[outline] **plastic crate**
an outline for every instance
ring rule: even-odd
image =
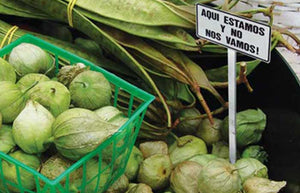
[[[37,171],[25,165],[0,151],[0,191],[9,192],[7,186],[14,186],[19,192],[26,193],[31,193],[35,192],[42,193],[54,193],[58,192],[63,193],[67,193],[72,192],[73,188],[72,183],[72,176],[76,170],[82,172],[81,185],[75,188],[80,192],[84,192],[88,193],[97,192],[103,192],[119,178],[124,172],[131,152],[137,136],[146,111],[149,104],[154,100],[154,96],[149,94],[101,68],[95,65],[90,62],[68,52],[31,35],[25,35],[0,50],[0,57],[9,54],[13,48],[22,43],[31,43],[54,55],[57,71],[59,66],[59,59],[70,61],[70,64],[83,63],[92,70],[100,72],[106,77],[113,86],[114,90],[113,99],[113,105],[116,107],[121,100],[118,94],[123,93],[127,94],[128,104],[128,110],[127,114],[129,119],[116,133],[105,141],[96,149],[79,160],[58,177],[54,180],[48,179]],[[17,178],[17,184],[9,180],[4,178],[2,164],[5,161],[14,165]],[[20,172],[34,176],[35,186],[35,190],[29,190],[23,187]],[[93,158],[98,164],[94,165],[94,172],[87,173],[89,163]],[[124,105],[124,96],[122,100]],[[105,150],[105,156],[102,155]],[[41,182],[44,186],[40,186]]]

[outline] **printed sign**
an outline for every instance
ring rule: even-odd
[[[196,32],[198,37],[208,40],[214,43],[219,44],[245,54],[251,57],[256,58],[268,63],[270,62],[271,31],[271,27],[269,25],[257,22],[219,10],[204,5],[198,4],[196,5],[197,21],[197,27]]]

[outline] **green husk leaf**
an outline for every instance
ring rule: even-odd
[[[178,50],[187,51],[192,51],[197,52],[195,51],[200,51],[200,47],[198,46],[187,46],[183,44],[168,42],[159,41],[155,41],[155,42],[164,46],[170,48]]]
[[[102,29],[108,33],[116,40],[122,45],[137,51],[137,52],[141,53],[156,63],[153,63],[153,64],[155,68],[164,72],[169,75],[179,74],[180,73],[182,75],[177,75],[178,77],[177,78],[186,83],[187,81],[186,82],[187,77],[186,76],[185,78],[180,69],[178,69],[176,65],[172,63],[159,52],[141,39],[133,36],[129,34],[123,32],[106,26],[101,26]]]
[[[140,1],[136,0],[128,0],[122,1],[112,0],[108,2],[104,0],[97,0],[99,1],[91,0],[78,0],[75,5],[93,13],[118,20],[123,21],[145,25],[155,26],[166,25],[172,25],[181,27],[194,28],[194,25],[184,18],[180,17],[177,13],[173,11],[168,7],[161,1],[157,0],[146,0],[141,3]],[[71,0],[65,0],[68,2]]]
[[[186,9],[186,7],[183,7],[176,5],[175,4],[166,2],[166,5],[168,5],[168,7],[176,12],[182,17],[195,24],[196,20],[195,11],[193,12],[195,13],[191,13],[189,9]],[[193,9],[195,10],[195,8]]]
[[[163,55],[174,63],[183,68],[186,76],[187,76],[191,79],[189,83],[192,86],[191,84],[195,83],[196,84],[200,87],[205,89],[212,93],[223,105],[224,101],[221,96],[218,92],[210,83],[205,73],[200,66],[195,63],[185,55],[181,52],[157,45],[155,45],[155,48],[163,54]]]
[[[80,12],[82,12],[85,16],[98,22],[118,29],[133,35],[150,39],[161,40],[159,41],[174,43],[182,44],[188,46],[197,46],[196,42],[195,42],[194,38],[187,33],[182,29],[177,27],[171,27],[153,26],[149,26],[122,21],[105,17],[96,14],[79,8]],[[182,36],[178,31],[184,32],[186,36]]]
[[[90,53],[92,53],[92,54],[97,56],[99,55],[103,55],[103,52],[100,46],[95,41],[88,39],[86,39],[79,37],[75,39],[74,43],[82,48],[86,50]]]
[[[171,101],[178,99],[184,101],[188,103],[187,107],[190,107],[195,105],[196,101],[195,97],[192,93],[189,88],[187,84],[182,83],[173,79],[161,77],[161,76],[152,75],[152,77],[155,82],[164,95],[168,100],[173,100]]]

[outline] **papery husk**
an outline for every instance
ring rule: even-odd
[[[255,176],[253,177],[257,177],[268,178],[268,168],[259,161],[253,158],[243,158],[238,160],[236,160],[238,161],[234,164],[237,169],[243,184],[248,178]]]
[[[97,189],[99,189],[95,192],[102,192],[104,191],[104,187],[108,182],[110,178],[111,170],[110,168],[106,168],[108,167],[107,163],[106,163],[102,161],[101,164],[101,168],[99,168],[99,160],[97,159],[92,159],[88,161],[86,167],[86,173],[87,181],[91,182],[85,187],[85,192],[93,192]],[[98,179],[97,177],[100,169],[101,172],[100,179],[98,186],[97,185]],[[78,183],[78,185],[80,185],[82,181],[82,179],[80,179]]]
[[[140,165],[143,160],[143,156],[141,151],[135,146],[134,145],[131,153],[126,167],[125,174],[128,178],[131,181],[135,180],[138,174],[139,169]]]
[[[22,111],[26,104],[26,99],[21,91],[18,87],[18,86],[13,83],[10,81],[1,81],[0,84],[0,112],[2,115],[2,122],[7,124],[12,123],[19,114]]]
[[[153,193],[152,189],[151,188],[151,187],[146,184],[142,183],[138,183],[140,184],[133,184],[129,185],[129,189],[125,192],[128,193]]]
[[[30,154],[34,154],[41,153],[47,150],[50,144],[44,144],[52,135],[52,125],[55,119],[51,113],[45,108],[37,102],[29,100],[25,107],[14,121],[13,124],[12,132],[14,140],[19,147],[25,152]]]
[[[241,157],[244,158],[254,158],[258,160],[262,163],[268,162],[267,161],[268,155],[267,153],[262,146],[256,145],[251,145],[253,146],[248,146],[242,153]]]
[[[122,114],[119,115],[114,117],[108,121],[108,122],[116,125],[120,127],[126,123],[129,119],[125,116]]]
[[[266,126],[266,116],[263,111],[259,109],[255,110],[256,109],[247,109],[249,110],[242,111],[237,113],[236,118],[236,138],[238,147],[244,147],[248,145],[257,143],[261,140],[262,134]],[[224,138],[224,139],[228,139],[228,117],[226,117],[223,121],[223,126],[221,131]]]
[[[0,59],[0,81],[10,81],[14,83],[16,82],[16,75],[14,67],[5,60],[1,58]]]
[[[116,125],[103,121],[92,111],[86,109],[78,108],[74,108],[66,111],[57,117],[53,125],[53,140],[55,144],[58,151],[65,157],[72,160],[77,160],[79,159],[88,153],[94,150],[104,141],[116,132],[118,128]]]
[[[202,167],[202,166],[197,163],[193,161],[184,161],[177,165],[176,168],[172,171],[170,179],[171,188],[177,193],[198,193],[198,181]]]
[[[157,154],[161,154],[168,155],[168,148],[167,144],[163,141],[146,141],[148,142],[144,142],[139,145],[139,149],[140,149],[143,155],[144,159],[145,159],[153,155]]]
[[[198,191],[201,193],[238,193],[241,189],[242,185],[236,168],[226,160],[221,158],[217,158],[217,159],[211,161],[206,165],[203,167],[201,173],[200,172]]]
[[[17,160],[31,168],[35,170],[37,170],[40,166],[40,162],[39,158],[35,155],[33,155],[27,154],[20,150],[13,152],[8,155]],[[2,163],[3,175],[5,179],[10,181],[14,183],[15,184],[19,184],[18,182],[18,178],[16,170],[17,170],[15,165],[10,162],[6,161],[2,161]],[[34,175],[29,172],[28,171],[21,168],[19,168],[19,175],[22,185],[22,187],[28,189],[28,190],[32,190],[36,187],[34,177]],[[15,187],[7,184],[9,192],[21,192],[21,189]]]
[[[12,131],[12,126],[10,125],[2,125],[0,128],[0,151],[4,153],[9,153],[16,145],[16,144],[13,138]]]
[[[229,147],[227,143],[222,141],[219,141],[219,142],[212,144],[212,154],[215,155],[220,158],[229,159]]]
[[[75,77],[71,83],[70,82],[69,88],[71,95],[72,103],[77,107],[93,110],[100,108],[104,106],[110,105],[110,102],[112,95],[111,87],[109,81],[105,78],[103,74],[99,72],[93,71],[88,70],[81,73]]]
[[[212,126],[211,124],[209,120],[210,119],[204,118],[197,129],[196,134],[197,137],[199,137],[205,141],[207,145],[211,145],[221,140],[221,134],[222,120],[215,118],[214,119],[214,123]]]
[[[186,135],[190,134],[190,135],[194,134],[197,130],[202,121],[202,119],[195,119],[191,120],[186,120],[180,121],[175,130],[182,134]],[[179,118],[182,119],[192,117],[196,117],[201,115],[201,114],[198,109],[194,108],[189,108],[191,109],[184,109],[179,112]]]
[[[55,70],[55,61],[53,57],[48,53],[43,50],[39,47],[35,45],[28,43],[21,43],[21,44],[12,49],[12,50],[9,56],[8,60],[11,65],[14,66],[16,73],[21,77],[29,73],[40,73],[52,76]]]
[[[48,81],[51,79],[45,75],[36,73],[30,73],[28,74],[27,74],[20,79],[18,81],[16,84],[20,89],[23,93],[25,91],[33,85],[38,83],[41,82]]]
[[[201,139],[191,135],[187,135],[182,137],[181,137],[174,143],[169,147],[170,156],[173,166],[175,166],[181,162],[187,160],[195,155],[202,154],[206,154],[207,152],[207,148],[205,142]]]
[[[42,105],[48,110],[51,112],[54,117],[56,117],[68,109],[69,109],[71,99],[69,90],[62,84],[56,81],[50,81],[40,82],[35,86],[28,92],[28,96],[33,100],[36,101]]]
[[[171,175],[172,164],[170,159],[168,155],[158,154],[156,154],[146,159],[141,163],[138,175],[138,182],[147,184],[154,190],[158,190],[163,188],[167,186],[169,179],[170,173]]]
[[[243,189],[245,192],[246,193],[276,193],[280,192],[281,189],[286,186],[287,182],[285,181],[274,181],[264,178],[256,177],[252,177],[248,179],[247,179],[243,185]]]
[[[46,177],[51,180],[54,180],[64,172],[72,165],[75,163],[71,161],[66,159],[60,155],[58,154],[57,154],[52,156],[44,163],[43,163],[40,169],[40,173]],[[74,182],[79,179],[82,178],[82,171],[78,170],[76,170],[70,174],[69,183],[69,187],[74,188],[73,186],[75,186]],[[66,180],[65,178],[60,181],[60,183],[63,187],[64,186],[66,182]],[[44,181],[40,180],[40,186],[43,187],[44,187],[45,183]]]
[[[189,161],[193,161],[199,164],[199,165],[203,167],[210,162],[210,161],[219,158],[215,155],[211,154],[199,154],[201,155],[196,155],[192,157],[189,159],[187,160]]]
[[[109,121],[112,119],[118,116],[118,115],[122,115],[123,113],[117,108],[113,106],[106,106],[99,108],[94,111],[102,120],[110,122]]]
[[[57,80],[66,86],[69,87],[69,85],[77,75],[81,73],[87,69],[85,65],[81,63],[77,63],[76,65],[67,65],[60,68],[59,73],[57,75]]]
[[[128,189],[129,181],[127,177],[125,176],[127,175],[123,175],[121,176],[116,180],[112,186],[110,186],[106,192],[107,193],[123,193]]]

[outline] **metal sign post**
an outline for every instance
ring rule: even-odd
[[[236,140],[236,62],[236,52],[242,53],[251,57],[256,58],[265,62],[270,62],[271,31],[271,27],[266,24],[252,21],[252,20],[231,14],[222,10],[217,9],[197,3],[196,8],[197,21],[196,34],[199,38],[202,38],[214,43],[224,46],[228,48],[228,79],[229,117],[229,153],[231,164],[236,162],[237,145]]]
[[[228,88],[229,108],[229,155],[231,164],[236,162],[237,145],[236,144],[236,51],[232,50],[233,49],[228,49],[228,82],[229,84]]]

